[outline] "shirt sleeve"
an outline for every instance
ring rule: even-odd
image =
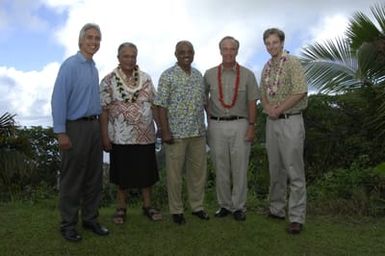
[[[258,85],[254,74],[250,71],[248,75],[247,86],[248,101],[256,100],[259,99]]]
[[[112,74],[110,74],[103,78],[100,84],[100,96],[101,106],[104,108],[108,108],[108,106],[112,101],[112,94],[111,92],[112,88],[111,86]]]
[[[155,98],[157,94],[155,87],[150,76],[147,76],[148,81],[150,88],[151,91],[150,100],[151,103],[154,103]]]
[[[70,82],[71,74],[70,67],[64,63],[60,68],[55,82],[51,100],[51,104],[53,123],[53,129],[54,133],[66,133],[67,108],[67,102],[70,92],[70,88],[71,80]]]
[[[208,71],[206,71],[203,78],[204,84],[204,89],[206,97],[208,97],[210,90],[210,85],[208,81]]]
[[[261,73],[261,76],[259,86],[259,95],[261,99],[264,95],[266,95],[266,90],[265,86],[266,88],[265,82],[264,75],[266,67],[265,65]]]
[[[170,82],[169,75],[165,72],[161,74],[158,85],[158,91],[155,98],[154,103],[154,105],[157,105],[161,107],[167,108],[169,105],[170,86]]]
[[[291,66],[291,81],[290,81],[292,86],[291,93],[292,95],[297,94],[299,94],[307,92],[308,90],[304,75],[304,70],[300,62],[297,58],[293,57],[290,58],[291,63],[290,68]]]

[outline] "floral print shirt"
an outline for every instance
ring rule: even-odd
[[[203,78],[201,73],[196,68],[191,68],[191,74],[188,74],[184,71],[176,64],[162,73],[159,80],[158,89],[158,93],[155,99],[154,104],[162,107],[168,109],[168,119],[170,130],[174,138],[185,138],[201,136],[205,136],[204,112],[205,98]]]
[[[280,60],[274,61],[271,59],[266,63],[262,72],[262,76],[260,85],[261,95],[266,96],[269,102],[274,104],[278,104],[283,101],[288,97],[292,95],[299,94],[307,92],[308,88],[304,76],[304,71],[299,60],[295,57],[284,52]],[[290,109],[285,112],[287,113],[297,113],[303,111],[307,106],[307,97],[306,96]]]
[[[100,84],[100,89],[101,101],[103,108],[109,110],[108,127],[108,131],[109,137],[112,143],[121,145],[134,144],[151,144],[155,142],[155,129],[152,112],[152,104],[156,93],[153,84],[149,75],[138,69],[139,76],[137,90],[130,89],[121,83],[122,79],[120,79],[118,69],[116,69],[105,77]]]

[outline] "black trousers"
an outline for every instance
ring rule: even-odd
[[[62,163],[62,168],[60,176],[59,199],[59,208],[61,216],[61,228],[66,228],[75,226],[78,221],[80,210],[82,222],[96,222],[98,214],[98,210],[102,195],[102,189],[103,173],[102,169],[103,157],[100,134],[100,129],[98,120],[79,120],[77,121],[68,121],[66,125],[66,134],[70,137],[72,144],[72,149],[61,151]]]

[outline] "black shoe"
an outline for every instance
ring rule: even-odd
[[[220,208],[220,209],[216,211],[215,216],[216,217],[220,218],[228,216],[230,213],[231,215],[231,211],[227,210],[229,209],[224,208]]]
[[[186,221],[183,214],[172,214],[173,222],[177,224],[181,225],[186,223]]]
[[[283,216],[279,216],[274,214],[269,211],[269,213],[267,215],[268,218],[276,219],[283,220],[286,218]]]
[[[105,236],[109,234],[109,230],[105,227],[101,226],[99,223],[95,222],[83,222],[83,228],[91,231],[96,234],[100,236]]]
[[[208,220],[210,219],[208,214],[203,210],[198,210],[200,211],[192,212],[192,215],[194,215],[203,220]]]
[[[76,242],[77,242],[82,240],[82,238],[77,231],[73,228],[61,228],[60,231],[62,235],[67,241]]]
[[[244,211],[240,210],[236,210],[233,214],[235,220],[240,221],[245,221],[246,219],[246,213],[245,215]]]
[[[289,234],[297,234],[301,233],[301,232],[303,229],[303,224],[301,223],[295,222],[293,222],[289,224],[288,231]]]

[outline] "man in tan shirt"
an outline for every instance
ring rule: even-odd
[[[256,101],[258,97],[257,88],[257,83],[253,72],[237,63],[236,58],[239,48],[239,41],[232,37],[228,36],[222,39],[219,44],[220,52],[222,56],[222,63],[218,66],[212,68],[206,71],[204,77],[208,102],[207,112],[208,116],[208,141],[210,148],[211,155],[216,171],[216,188],[218,204],[220,208],[215,214],[216,217],[224,217],[232,213],[235,219],[241,221],[246,219],[245,211],[245,207],[247,196],[247,175],[250,151],[250,147],[255,135]]]
[[[266,48],[272,58],[266,64],[262,72],[261,87],[261,96],[264,112],[268,115],[266,123],[266,143],[269,162],[270,182],[270,196],[269,217],[277,219],[284,219],[287,193],[287,186],[288,182],[290,192],[288,204],[288,215],[290,223],[288,230],[289,234],[297,234],[301,232],[305,221],[306,203],[306,187],[303,158],[303,150],[305,134],[302,112],[307,107],[307,86],[305,82],[303,69],[298,59],[287,52],[283,50],[284,41],[285,37],[284,32],[275,28],[265,30],[263,37]]]

